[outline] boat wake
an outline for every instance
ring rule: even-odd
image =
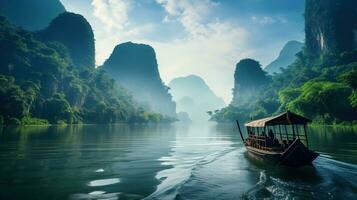
[[[162,171],[158,173],[157,177],[159,180],[163,180],[161,184],[157,187],[157,189],[154,193],[144,199],[181,199],[181,192],[185,187],[188,183],[189,185],[191,181],[196,181],[200,179],[195,173],[199,171],[205,166],[215,162],[220,158],[225,155],[230,153],[236,149],[232,147],[233,148],[227,148],[223,150],[214,152],[205,156],[201,156],[195,157],[195,160],[185,160],[181,158],[181,160],[175,159],[170,158],[170,159],[166,158],[166,160],[175,161],[179,161],[180,164],[175,163],[173,168]],[[210,187],[218,187],[218,185],[210,184]]]
[[[314,166],[309,166],[301,168],[274,167],[264,168],[258,167],[248,160],[245,155],[245,149],[240,147],[226,149],[215,153],[213,153],[199,159],[189,167],[178,167],[166,170],[159,173],[157,177],[163,180],[155,192],[145,199],[252,199],[348,199],[352,199],[356,198],[357,188],[357,165],[350,164],[334,160],[323,155],[314,162]]]
[[[260,178],[258,183],[252,188],[246,192],[242,194],[241,199],[251,199],[249,200],[257,199],[293,199],[297,196],[302,197],[302,195],[307,198],[311,198],[311,196],[315,196],[314,192],[310,191],[311,189],[309,186],[297,185],[291,182],[286,182],[279,179],[271,177],[272,176],[267,175],[265,171],[260,172]]]
[[[259,182],[240,197],[244,199],[310,199],[355,199],[357,190],[357,166],[352,164],[342,162],[331,159],[322,155],[315,163],[314,167],[311,166],[299,169],[282,168],[280,172],[261,171],[260,174]]]

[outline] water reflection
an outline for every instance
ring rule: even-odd
[[[2,189],[0,193],[0,199],[50,199],[85,198],[90,197],[101,198],[117,196],[123,198],[142,198],[153,192],[160,181],[155,178],[156,172],[171,167],[161,165],[159,158],[169,153],[170,149],[169,143],[173,140],[175,133],[172,126],[167,125],[153,126],[128,126],[124,125],[106,126],[35,127],[9,128],[2,133],[0,139],[0,163],[0,184]]]
[[[254,176],[248,171],[250,170],[249,163],[244,159],[242,159],[243,152],[242,143],[235,132],[235,128],[232,124],[219,126],[213,123],[207,124],[193,124],[187,129],[185,134],[180,135],[179,128],[176,136],[176,140],[171,153],[165,159],[171,161],[172,168],[159,172],[157,176],[158,179],[164,178],[164,180],[158,187],[155,192],[146,199],[215,199],[214,195],[227,195],[219,198],[220,199],[231,198],[238,195],[256,183]],[[236,184],[241,180],[241,188],[236,188]]]
[[[357,164],[357,126],[351,127],[343,127],[321,126],[317,126],[315,127],[309,127],[309,132],[311,133],[309,136],[310,142],[310,146],[317,151],[323,155],[321,156],[326,156],[342,161]]]
[[[0,133],[0,199],[164,199],[257,199],[261,198],[274,199],[312,199],[337,199],[356,198],[357,190],[357,130],[351,128],[309,127],[310,147],[322,154],[313,165],[298,169],[294,169],[271,165],[248,157],[235,125],[231,124],[217,125],[213,123],[194,124],[184,124],[178,123],[171,125],[148,126],[134,125],[103,125],[54,127],[8,127]]]
[[[149,197],[149,199],[236,199],[240,198],[247,199],[319,199],[323,198],[330,199],[337,199],[356,198],[357,184],[355,181],[357,177],[357,166],[353,164],[349,164],[324,157],[334,152],[336,148],[343,149],[346,142],[357,141],[353,130],[347,128],[345,137],[349,137],[349,140],[340,140],[338,138],[329,138],[333,140],[339,140],[337,144],[334,141],[328,140],[335,145],[325,152],[320,151],[321,147],[317,145],[317,141],[326,134],[331,134],[330,127],[315,127],[311,128],[310,133],[311,147],[316,150],[322,153],[322,157],[316,160],[315,165],[304,167],[297,169],[281,166],[269,165],[265,162],[255,160],[248,157],[245,149],[240,139],[235,126],[230,124],[203,127],[187,131],[197,137],[197,131],[207,132],[205,137],[199,134],[201,143],[204,143],[207,147],[193,152],[201,153],[202,157],[197,156],[195,161],[184,167],[180,166],[183,162],[179,162],[177,158],[183,157],[184,153],[192,152],[193,145],[189,146],[185,143],[185,139],[193,142],[195,141],[193,136],[184,139],[175,138],[181,145],[174,149],[169,158],[178,163],[171,163],[173,168],[159,172],[159,177],[165,177],[167,181],[163,181],[159,186],[156,192]],[[339,129],[335,129],[335,133],[338,134]],[[343,157],[336,157],[336,159],[343,159]],[[214,144],[220,144],[217,148]],[[195,156],[188,156],[193,159]],[[353,150],[353,148],[346,151]]]
[[[114,184],[118,183],[121,181],[117,178],[110,178],[108,179],[94,180],[89,182],[88,185],[89,186],[93,187],[102,186]]]

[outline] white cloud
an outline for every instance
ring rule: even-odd
[[[128,16],[129,10],[131,6],[130,1],[122,0],[92,0],[92,5],[94,9],[94,16],[98,18],[102,23],[106,25],[106,28],[110,31],[112,31],[114,27],[116,29],[123,30],[124,28],[128,23]]]
[[[202,0],[198,1],[194,0],[179,0],[175,1],[169,0],[157,0],[158,3],[164,7],[167,13],[167,16],[165,16],[164,21],[167,22],[173,18],[177,18],[183,26],[188,33],[194,35],[205,35],[209,33],[206,29],[205,25],[203,23],[203,19],[212,11],[210,10],[219,4],[213,2],[209,0]]]
[[[203,0],[199,1],[191,0],[180,0],[176,1],[166,0],[157,0],[158,3],[163,6],[167,14],[164,19],[167,24],[173,21],[178,21],[184,28],[187,34],[184,38],[177,39],[169,43],[151,43],[155,48],[160,66],[160,71],[163,79],[167,82],[176,77],[192,74],[196,74],[202,76],[219,96],[222,96],[228,103],[231,99],[231,89],[234,81],[233,74],[236,62],[240,59],[248,56],[252,53],[247,46],[247,40],[249,36],[246,30],[238,25],[227,21],[222,21],[212,15],[215,7],[220,5],[209,0]]]
[[[263,26],[266,25],[271,25],[276,23],[280,23],[284,24],[288,22],[284,17],[278,16],[280,17],[263,16],[251,16],[251,18],[250,18],[253,23],[263,25]]]
[[[250,51],[243,51],[244,41],[238,38],[244,38],[246,34],[244,30],[234,30],[232,31],[229,24],[212,24],[212,29],[216,29],[209,38],[202,37],[198,38],[191,37],[174,41],[171,43],[151,43],[156,50],[160,69],[160,73],[165,82],[167,83],[175,77],[195,74],[203,77],[208,84],[214,90],[216,94],[224,98],[227,103],[231,100],[231,89],[233,86],[234,81],[233,76],[235,65],[239,59],[249,56]]]
[[[130,0],[91,0],[91,3],[93,10],[92,16],[93,15],[98,23],[92,23],[92,25],[95,24],[94,30],[96,38],[96,60],[98,65],[101,65],[110,55],[115,46],[121,43],[125,42],[129,40],[133,40],[144,37],[148,33],[154,31],[155,25],[150,23],[137,25],[131,23],[129,16],[131,10],[135,8],[135,2]]]
[[[213,0],[103,0],[89,0],[83,1],[61,0],[69,11],[83,14],[90,22],[94,30],[96,42],[96,61],[99,66],[109,57],[114,47],[118,44],[129,41],[148,44],[154,47],[158,60],[161,77],[167,83],[175,77],[196,74],[202,77],[215,92],[219,96],[223,97],[227,103],[231,100],[231,89],[234,81],[233,76],[236,63],[243,58],[249,57],[260,60],[264,65],[273,60],[280,49],[290,37],[284,37],[285,33],[279,35],[282,39],[278,41],[264,41],[259,40],[268,28],[266,25],[271,24],[279,25],[289,23],[285,15],[264,16],[259,14],[250,17],[248,25],[242,21],[246,27],[242,27],[238,22],[247,18],[240,19],[236,17],[228,19],[219,18],[221,11],[220,6],[226,3],[222,0],[220,4]],[[140,9],[157,9],[157,6],[147,7],[138,7],[150,5],[154,1],[159,4],[165,12],[160,22],[156,17],[162,13],[157,10],[150,10],[152,12],[137,13]],[[148,17],[148,19],[136,21],[139,17]],[[299,32],[295,38],[303,38]],[[154,16],[143,16],[154,12]],[[158,40],[149,38],[165,38]],[[167,38],[173,38],[168,42]],[[220,11],[216,11],[217,7]]]
[[[102,65],[106,59],[110,56],[115,46],[121,43],[129,41],[134,41],[132,42],[140,41],[144,38],[146,33],[152,32],[156,27],[154,24],[142,24],[144,25],[133,27],[131,27],[124,30],[120,30],[109,32],[105,31],[101,31],[100,28],[97,29],[96,34],[96,57],[97,65]],[[150,44],[150,42],[147,43]]]
[[[257,24],[264,25],[270,25],[276,23],[276,20],[271,17],[267,16],[260,17],[254,16],[251,17],[252,22]]]

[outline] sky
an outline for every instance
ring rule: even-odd
[[[304,21],[303,17],[304,5],[304,0],[61,0],[67,11],[82,14],[90,23],[94,31],[96,43],[96,63],[99,67],[110,55],[116,45],[130,41],[137,43],[143,43],[151,45],[155,50],[161,78],[167,84],[174,78],[194,74],[202,77],[215,93],[229,103],[232,97],[231,90],[235,84],[233,76],[236,62],[244,58],[252,58],[259,61],[264,67],[276,58],[284,44],[290,40],[304,41]]]

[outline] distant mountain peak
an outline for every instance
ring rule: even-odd
[[[288,41],[283,47],[279,54],[279,57],[284,56],[289,56],[291,55],[289,51],[292,49],[301,50],[301,48],[302,48],[304,44],[301,42],[294,40],[290,40],[292,41]]]
[[[269,74],[278,73],[281,71],[280,68],[286,68],[286,67],[294,62],[296,58],[296,54],[301,51],[304,45],[304,44],[300,42],[295,40],[291,40],[286,43],[280,52],[278,57],[272,62],[263,69],[269,73]]]
[[[189,75],[184,77],[177,77],[170,81],[169,86],[174,99],[177,103],[177,107],[178,111],[187,112],[192,120],[208,120],[208,116],[206,112],[209,111],[219,109],[225,106],[223,99],[217,96],[210,88],[202,78],[196,75]]]
[[[179,77],[175,78],[170,81],[169,85],[173,85],[177,83],[178,82],[184,81],[186,82],[195,83],[196,86],[198,84],[204,87],[207,87],[210,91],[210,89],[204,80],[200,77],[196,75],[189,75],[187,76]]]

